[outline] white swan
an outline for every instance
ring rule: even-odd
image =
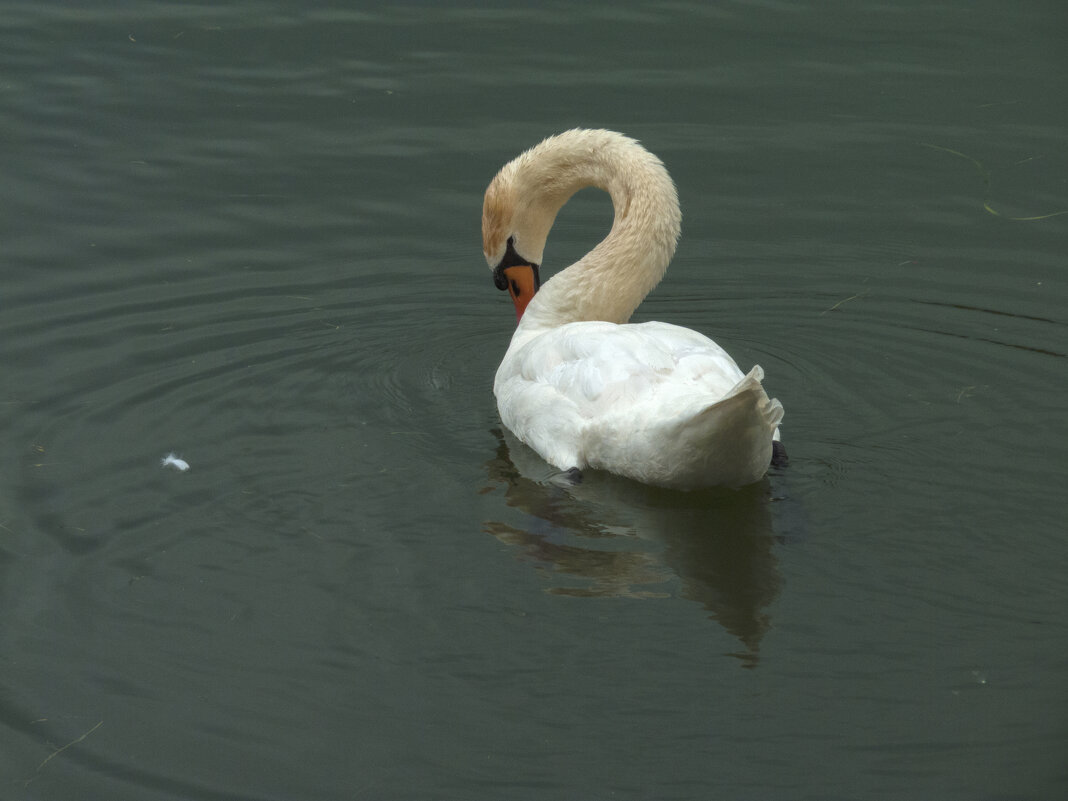
[[[778,400],[769,399],[761,385],[763,370],[757,365],[745,375],[719,345],[695,331],[661,322],[627,324],[631,314],[662,277],[676,248],[681,218],[675,187],[661,162],[634,140],[612,131],[576,129],[550,137],[505,165],[486,190],[482,220],[484,252],[498,288],[510,290],[519,322],[495,378],[494,391],[503,424],[558,469],[601,469],[648,484],[680,489],[745,485],[761,479],[770,464],[783,410]],[[611,231],[590,253],[540,286],[539,270],[547,237],[559,209],[575,192],[590,185],[609,192],[616,212]]]

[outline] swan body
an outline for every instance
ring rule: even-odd
[[[664,275],[679,237],[681,217],[675,187],[661,162],[633,139],[607,130],[572,130],[544,140],[503,167],[487,189],[483,212],[483,247],[498,287],[511,292],[519,322],[495,377],[494,390],[503,424],[544,459],[561,470],[593,468],[649,484],[678,489],[744,485],[760,480],[769,466],[783,410],[762,388],[763,370],[757,365],[744,374],[725,350],[699,332],[662,322],[628,324],[632,312]],[[609,192],[616,212],[611,232],[590,253],[540,286],[540,268],[546,239],[559,209],[576,191],[591,185]]]

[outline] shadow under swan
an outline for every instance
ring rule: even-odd
[[[743,489],[679,492],[646,486],[602,472],[588,471],[577,485],[554,469],[506,430],[494,430],[499,443],[495,457],[485,463],[492,490],[503,487],[505,503],[529,516],[521,527],[501,521],[486,521],[483,530],[517,549],[546,579],[548,593],[577,597],[663,598],[677,594],[701,604],[713,619],[743,644],[743,651],[735,654],[748,667],[757,666],[760,643],[772,624],[767,609],[780,592],[782,582],[775,553],[776,544],[799,537],[803,528],[786,498],[783,475],[775,469],[764,481]]]

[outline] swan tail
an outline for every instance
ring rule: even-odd
[[[703,486],[743,486],[760,480],[767,471],[773,456],[773,441],[778,439],[778,426],[783,416],[783,405],[776,399],[769,398],[761,383],[763,370],[756,366],[721,399],[703,408],[677,429],[678,442],[686,445],[682,459],[673,467],[677,480],[671,483],[680,488],[695,488]]]

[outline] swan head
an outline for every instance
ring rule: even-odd
[[[513,238],[509,237],[504,256],[494,267],[492,264],[494,282],[498,289],[508,291],[516,308],[517,322],[521,319],[526,307],[540,288],[540,278],[539,265],[521,257],[516,251]]]
[[[540,287],[540,267],[548,234],[558,209],[546,209],[543,204],[533,203],[534,198],[519,189],[523,178],[517,167],[518,159],[505,166],[486,190],[482,219],[484,255],[493,274],[494,282],[498,289],[508,291],[514,303],[518,321]]]

